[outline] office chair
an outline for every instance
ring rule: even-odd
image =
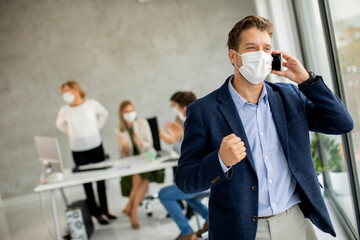
[[[160,142],[159,131],[157,119],[156,117],[151,117],[153,118],[148,118],[147,120],[151,130],[153,142],[153,146],[156,151],[161,151],[161,146]]]
[[[148,118],[147,120],[151,130],[153,142],[153,146],[156,151],[159,152],[161,151],[161,146],[160,141],[158,124],[156,116],[151,118]],[[156,199],[158,199],[158,192],[151,194],[148,193],[147,197],[146,195],[142,203],[144,205],[145,211],[148,217],[150,217],[152,216],[151,205],[152,201]]]

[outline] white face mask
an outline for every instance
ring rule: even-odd
[[[178,110],[179,109],[175,106],[173,106],[172,109],[175,114],[177,114],[177,115],[180,119],[180,120],[184,122],[186,120],[186,116],[184,116],[184,114]]]
[[[184,123],[186,119],[186,115],[185,117],[184,114],[180,112],[179,111],[178,116]]]
[[[235,51],[234,52],[242,58],[242,64],[243,64],[240,68],[234,64],[239,70],[243,77],[251,83],[254,84],[259,84],[263,82],[269,74],[271,72],[272,66],[272,56],[260,50],[261,51],[253,52],[248,52],[241,55],[239,54]]]
[[[124,113],[123,116],[125,121],[129,123],[135,122],[134,121],[136,117],[136,112],[134,111],[132,112]]]
[[[172,110],[176,115],[178,114],[178,110],[176,106],[174,106],[173,105]]]
[[[73,94],[68,91],[67,91],[63,93],[62,96],[64,101],[69,104],[73,103],[75,99],[75,95]]]

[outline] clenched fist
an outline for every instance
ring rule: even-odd
[[[246,149],[244,145],[244,142],[238,137],[234,134],[231,134],[223,138],[219,151],[219,153],[220,157],[224,164],[228,167],[232,166],[238,163],[246,157]]]

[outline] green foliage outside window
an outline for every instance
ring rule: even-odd
[[[312,155],[316,171],[318,174],[324,171],[325,169],[330,171],[333,172],[345,172],[346,170],[346,166],[342,155],[342,151],[341,144],[335,142],[335,139],[332,139],[325,135],[316,133],[312,139],[311,143],[311,147]],[[327,164],[326,168],[323,165],[318,155],[318,154],[317,150],[319,142],[323,148],[326,152],[322,155],[327,157]]]

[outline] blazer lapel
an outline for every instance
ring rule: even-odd
[[[265,85],[267,89],[270,107],[277,131],[283,150],[286,159],[288,159],[289,148],[288,143],[288,138],[287,125],[284,108],[283,105],[281,98],[278,92],[273,90],[272,87],[265,83]]]
[[[250,164],[256,173],[256,171],[254,163],[249,144],[247,138],[246,133],[241,120],[237,111],[235,104],[232,99],[232,98],[228,89],[228,84],[231,78],[230,76],[219,90],[218,99],[220,103],[218,107],[219,111],[221,112],[227,122],[235,135],[241,138],[245,145],[247,155],[246,157],[249,161]]]

